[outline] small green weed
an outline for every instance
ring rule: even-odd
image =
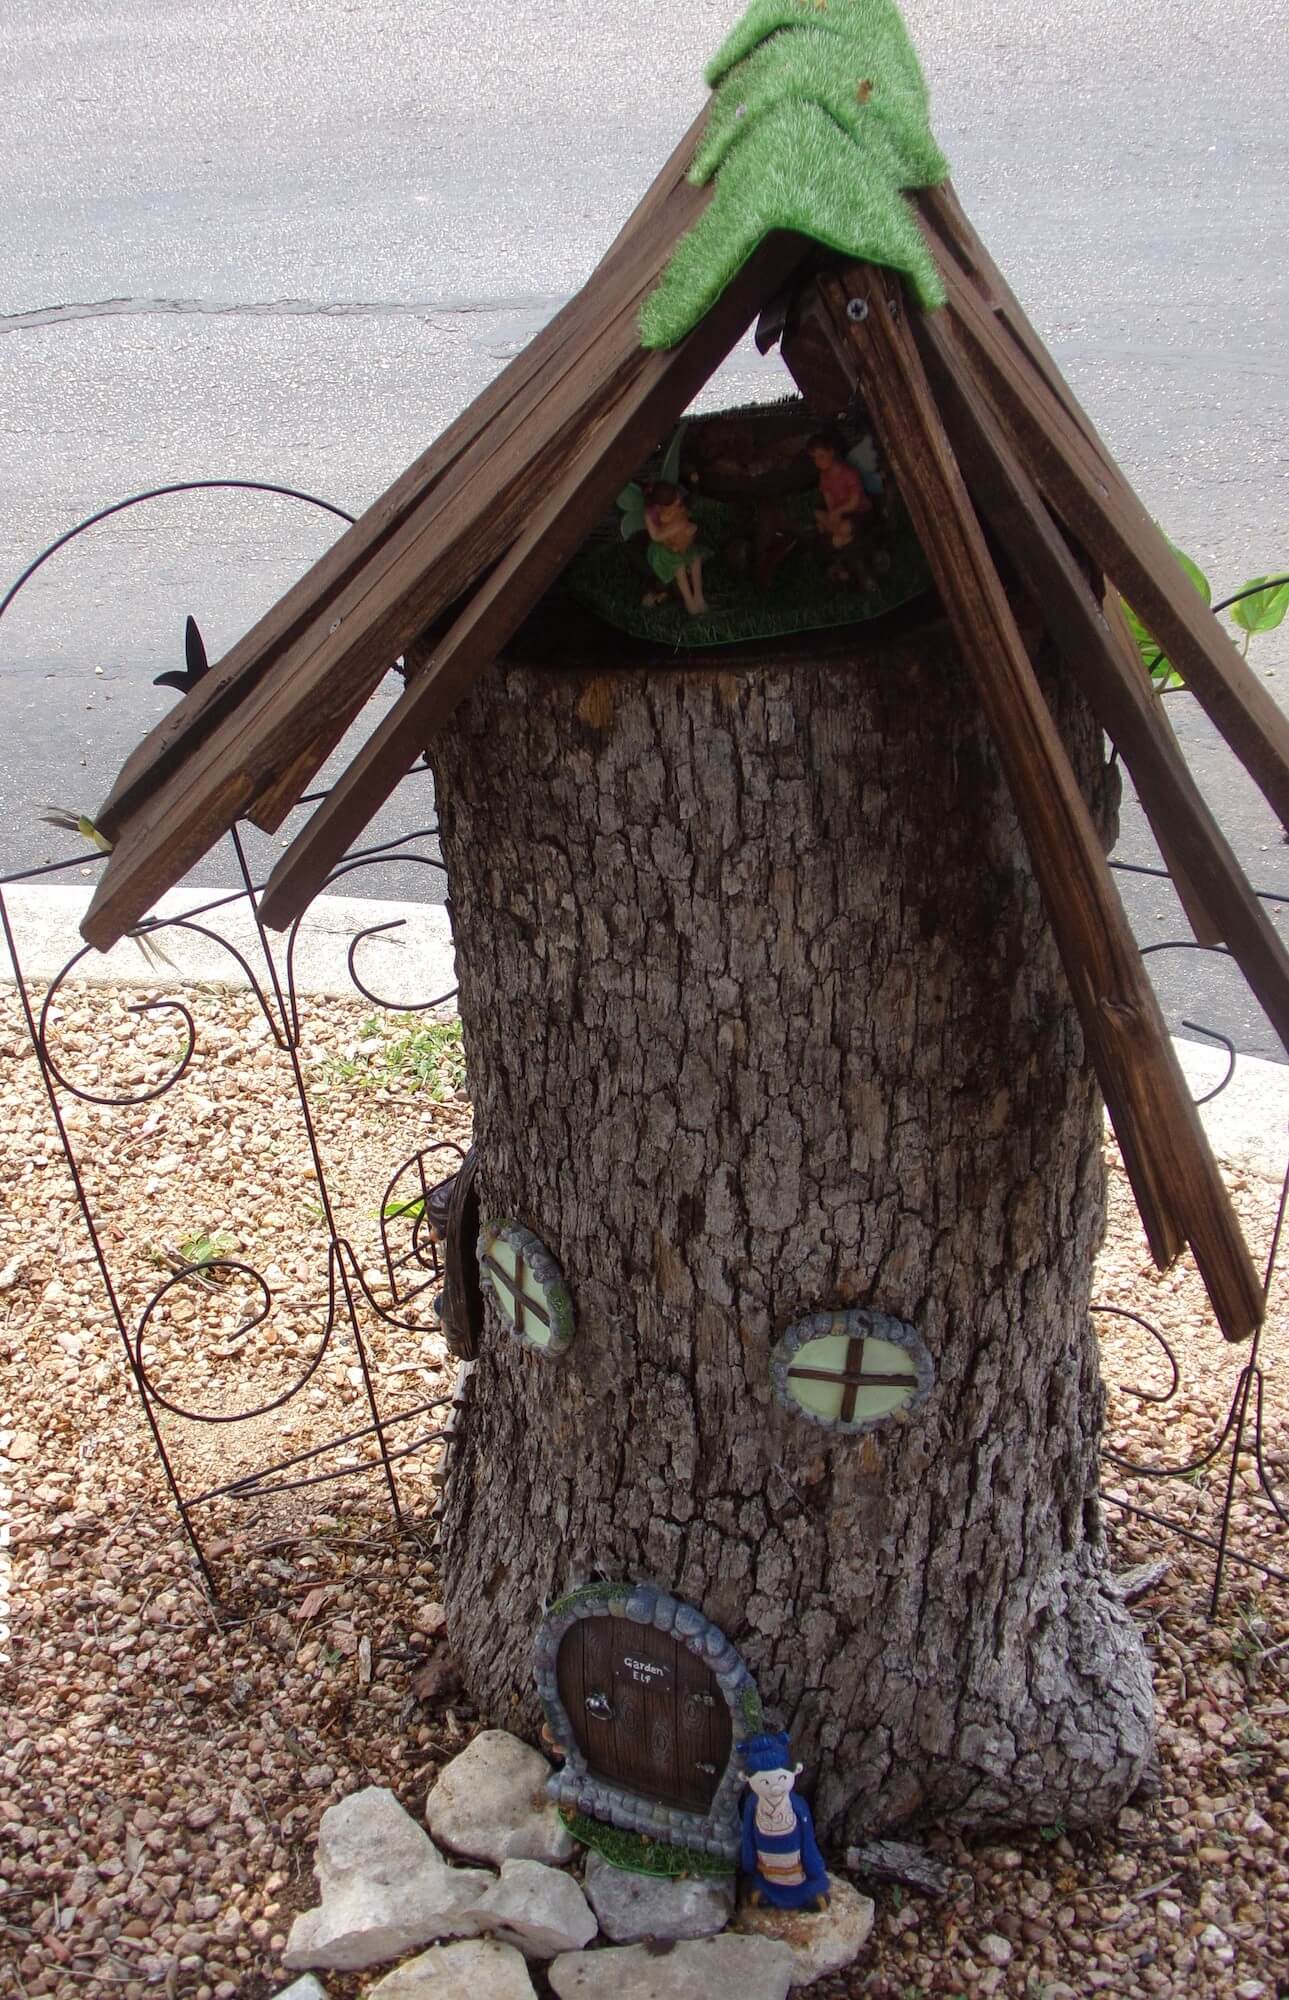
[[[217,1231],[212,1235],[203,1230],[181,1241],[178,1245],[178,1253],[183,1263],[190,1266],[203,1267],[221,1260],[229,1255],[237,1246],[234,1239],[222,1231]]]
[[[466,1069],[460,1020],[424,1021],[407,1030],[372,1016],[363,1023],[356,1052],[348,1057],[331,1056],[323,1062],[323,1073],[329,1080],[364,1089],[386,1089],[396,1085],[424,1092],[434,1102],[445,1102],[465,1084]],[[397,1213],[405,1214],[411,1211],[400,1203]]]
[[[418,1222],[425,1214],[425,1196],[418,1196],[406,1201],[392,1201],[385,1204],[382,1213],[382,1219],[386,1221],[405,1219]]]

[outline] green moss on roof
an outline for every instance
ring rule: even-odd
[[[701,186],[715,178],[714,198],[681,243],[641,316],[641,337],[649,348],[672,347],[701,320],[762,240],[775,230],[793,230],[843,254],[902,271],[924,307],[944,302],[938,273],[903,192],[942,181],[949,168],[930,131],[925,82],[900,15],[890,0],[755,0],[707,69],[716,94],[689,178]]]
[[[762,43],[719,83],[690,177],[697,184],[705,184],[718,170],[751,123],[777,110],[785,100],[817,104],[860,148],[872,151],[888,163],[890,180],[896,187],[930,184],[943,178],[948,168],[928,126],[926,93],[915,60],[911,74],[896,73],[894,64],[879,81],[864,69],[862,50],[853,56],[839,35],[808,26]],[[861,95],[866,84],[872,95]]]

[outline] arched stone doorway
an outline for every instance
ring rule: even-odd
[[[558,1802],[605,1823],[735,1861],[738,1849],[740,1771],[737,1746],[761,1727],[761,1703],[752,1678],[732,1643],[697,1609],[647,1585],[592,1584],[553,1605],[538,1631],[534,1674],[549,1728],[566,1761],[548,1787]]]

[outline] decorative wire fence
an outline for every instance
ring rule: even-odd
[[[401,1336],[412,1353],[440,1343],[441,1248],[430,1222],[430,1193],[462,1163],[462,1145],[440,1138],[410,1153],[388,1174],[378,1203],[378,1264],[362,1256],[344,1225],[334,1187],[335,1167],[320,1136],[304,1045],[311,1003],[298,978],[299,943],[308,912],[278,939],[259,920],[260,893],[240,831],[225,842],[237,887],[184,897],[182,911],[148,917],[131,935],[139,963],[120,975],[121,1000],[139,1035],[123,1044],[112,1032],[117,1010],[106,1002],[92,1010],[93,1033],[68,1034],[67,1005],[94,951],[77,949],[48,981],[30,977],[6,890],[84,874],[88,853],[83,843],[57,862],[0,876],[0,923],[42,1088],[97,1273],[166,1483],[212,1600],[220,1596],[202,1525],[211,1511],[370,1477],[382,1483],[396,1526],[405,1522],[398,1474],[412,1458],[430,1454],[439,1487],[464,1402],[467,1368],[440,1392],[403,1404],[378,1355],[376,1329]],[[117,1192],[99,1170],[114,1113],[133,1118],[195,1083],[215,1089],[210,1000],[219,991],[248,996],[271,1061],[286,1070],[296,1152],[309,1163],[317,1276],[304,1299],[225,1245],[219,1233],[169,1252],[165,1278],[142,1283],[154,1247],[119,1241]],[[40,553],[0,600],[0,619],[47,560],[89,529],[128,509],[171,495],[228,489],[276,494],[352,519],[330,503],[265,481],[200,481],[157,488],[96,512]],[[344,962],[352,994],[383,1014],[440,1014],[455,999],[455,987],[416,1000],[380,994],[365,967],[366,947],[400,927],[398,917],[358,927],[348,939]],[[301,1448],[282,1452],[281,1441],[325,1366],[341,1359],[361,1396],[363,1420],[328,1433],[310,1410]],[[404,835],[352,851],[331,874],[323,893],[390,861],[443,876],[433,820]],[[278,1348],[269,1392],[233,1398],[223,1368],[210,1380],[209,1359],[251,1362],[258,1333],[277,1319],[293,1330]],[[236,1430],[238,1444],[194,1455],[174,1446],[190,1427]],[[167,1351],[180,1331],[203,1376],[204,1406]],[[152,1114],[125,1149],[136,1154],[160,1128]],[[161,976],[158,994],[130,1000],[130,988]],[[197,952],[201,978],[170,968]],[[205,652],[190,626],[189,671]],[[429,775],[421,762],[405,782],[424,789]],[[194,1480],[191,1463],[227,1474]]]
[[[204,1041],[191,986],[176,972],[177,991],[126,1003],[142,1034],[164,1020],[181,1036],[163,1060],[105,1058],[81,1047],[74,1062],[58,1041],[61,1008],[92,948],[75,951],[51,980],[30,976],[4,891],[85,871],[84,845],[58,861],[0,876],[0,922],[45,1099],[105,1299],[167,1484],[212,1601],[220,1594],[201,1530],[211,1508],[315,1491],[361,1477],[381,1481],[396,1526],[405,1521],[398,1469],[429,1453],[439,1487],[465,1406],[469,1363],[439,1392],[396,1409],[374,1346],[373,1327],[421,1342],[439,1337],[440,1246],[430,1224],[430,1194],[462,1162],[461,1144],[441,1139],[408,1154],[387,1178],[379,1206],[379,1270],[366,1265],[341,1221],[303,1052],[309,1008],[296,972],[303,917],[279,940],[259,921],[260,884],[237,829],[227,838],[237,886],[145,920],[131,935],[153,965],[192,943],[226,961],[230,983],[249,996],[273,1059],[286,1065],[300,1152],[308,1160],[320,1226],[316,1298],[288,1299],[254,1263],[208,1241],[175,1257],[164,1280],[140,1287],[137,1271],[123,1280],[119,1231],[104,1230],[105,1191],[85,1162],[83,1126],[74,1125],[72,1108],[133,1112],[163,1100],[191,1076]],[[1157,1418],[1161,1449],[1146,1456],[1107,1437],[1105,1462],[1134,1483],[1132,1493],[1108,1493],[1113,1505],[1212,1557],[1211,1614],[1216,1614],[1231,1566],[1289,1583],[1289,1560],[1274,1541],[1289,1525],[1283,1471],[1270,1431],[1266,1326],[1243,1353],[1226,1411],[1204,1448],[1169,1458],[1167,1416],[1185,1393],[1185,1369],[1174,1345],[1146,1315],[1102,1301],[1093,1314],[1135,1327],[1163,1366],[1165,1379],[1121,1387],[1119,1393]],[[312,1314],[300,1363],[258,1400],[200,1408],[158,1355],[163,1331],[182,1305],[189,1325],[215,1297],[226,1307],[217,1354],[236,1361],[275,1315]],[[325,1361],[343,1352],[362,1398],[364,1421],[319,1437],[315,1423],[300,1450],[280,1451],[279,1420],[309,1391]],[[41,567],[87,530],[128,509],[176,494],[226,490],[272,493],[351,520],[342,508],[269,482],[209,479],[152,489],[95,512],[40,552],[0,600],[0,620]],[[194,1481],[182,1471],[172,1445],[174,1427],[237,1427],[269,1448],[229,1476]],[[444,873],[432,819],[416,831],[351,852],[324,884],[324,895],[356,872],[396,861]],[[455,987],[424,1000],[382,996],[359,969],[364,946],[400,927],[396,917],[360,928],[349,937],[344,963],[353,993],[383,1013],[432,1014],[451,1005]],[[1201,1477],[1217,1480],[1216,1496],[1200,1524],[1145,1502],[1154,1488]],[[1287,1164],[1264,1272],[1269,1305],[1276,1285],[1289,1188]],[[1254,1537],[1238,1531],[1237,1491],[1249,1474],[1262,1519]],[[1228,1037],[1189,1020],[1182,1025],[1227,1049],[1227,1075],[1199,1102],[1208,1103],[1232,1082],[1237,1054]],[[1226,958],[1225,950],[1180,939],[1145,951],[1186,949]],[[189,637],[189,675],[201,672],[205,652]],[[1119,870],[1169,880],[1165,872],[1119,863]],[[429,781],[423,760],[404,782],[412,787]],[[1269,906],[1289,900],[1268,890],[1259,894]]]

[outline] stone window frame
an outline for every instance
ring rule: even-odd
[[[531,1351],[552,1359],[564,1354],[573,1341],[576,1329],[572,1295],[562,1270],[548,1247],[529,1229],[508,1217],[481,1222],[476,1251],[484,1300],[498,1313],[509,1336]],[[496,1242],[504,1241],[544,1290],[550,1311],[547,1321],[551,1337],[545,1344],[533,1340],[507,1312],[488,1261],[492,1249]],[[531,1311],[537,1304],[528,1296],[525,1307]]]
[[[865,1436],[887,1427],[905,1425],[928,1400],[935,1384],[934,1360],[923,1338],[911,1324],[884,1313],[860,1307],[811,1313],[794,1322],[775,1343],[770,1360],[771,1385],[777,1400],[793,1415],[837,1436]],[[802,1348],[815,1341],[840,1335],[866,1340],[875,1337],[907,1351],[916,1369],[916,1384],[908,1404],[880,1415],[852,1420],[830,1417],[805,1407],[793,1393],[788,1379],[793,1361]]]
[[[601,1822],[663,1842],[707,1853],[736,1865],[740,1851],[742,1774],[739,1745],[763,1729],[762,1706],[756,1684],[732,1642],[696,1608],[651,1585],[591,1584],[553,1604],[539,1628],[534,1649],[534,1678],[549,1730],[565,1758],[564,1767],[552,1775],[546,1790],[559,1804]],[[732,1741],[729,1759],[706,1814],[667,1806],[592,1775],[558,1693],[558,1655],[564,1638],[577,1622],[596,1616],[620,1617],[674,1636],[711,1671],[730,1711]]]

